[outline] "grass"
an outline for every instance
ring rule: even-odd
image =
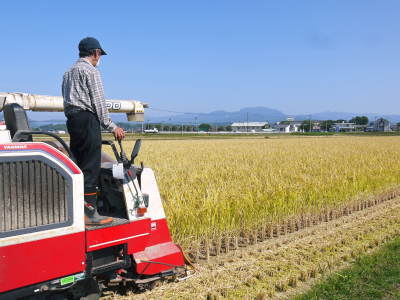
[[[332,275],[322,282],[319,283],[306,293],[294,298],[297,300],[320,299],[383,299],[400,299],[400,236],[394,240],[384,245],[372,254],[363,256],[357,259],[355,263],[351,267]]]

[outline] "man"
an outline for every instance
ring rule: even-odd
[[[108,217],[100,216],[97,211],[97,185],[101,162],[101,127],[112,132],[117,140],[122,140],[125,135],[124,130],[113,123],[109,116],[106,105],[102,82],[100,74],[97,68],[99,64],[101,56],[106,54],[96,38],[88,37],[81,40],[79,44],[79,60],[64,74],[62,86],[62,93],[64,100],[64,112],[67,118],[67,126],[70,137],[70,148],[84,176],[85,221],[86,225],[100,225],[107,224],[112,222],[112,218]]]

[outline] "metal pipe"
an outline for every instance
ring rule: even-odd
[[[64,110],[63,99],[61,96],[57,96],[37,95],[25,93],[6,93],[0,92],[0,110],[1,112],[6,104],[15,103],[19,104],[26,110],[48,112],[61,112]],[[106,99],[107,109],[112,113],[126,113],[128,121],[137,121],[144,122],[144,108],[148,108],[148,104],[134,100],[128,100]]]

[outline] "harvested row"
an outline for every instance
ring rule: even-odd
[[[316,138],[224,140],[145,141],[139,159],[155,170],[164,202],[169,224],[175,241],[184,247],[193,259],[209,259],[209,257],[260,241],[339,217],[372,205],[397,195],[400,176],[400,139],[396,137],[337,137],[333,138]],[[376,197],[385,191],[390,191],[386,196]]]
[[[302,229],[317,225],[334,220],[382,203],[393,199],[400,196],[400,188],[396,188],[379,195],[369,197],[369,199],[361,199],[347,203],[335,209],[324,211],[319,214],[314,214],[302,215],[295,218],[284,220],[280,223],[263,225],[262,227],[251,232],[244,231],[237,237],[232,238],[228,236],[218,241],[208,244],[204,242],[196,247],[192,246],[191,251],[186,250],[194,262],[200,259],[210,260],[210,256],[215,256],[250,245],[270,239],[277,238],[284,235],[298,231]]]
[[[197,263],[198,275],[184,282],[170,283],[139,295],[128,293],[126,297],[107,294],[103,299],[111,299],[115,297],[119,299],[170,299],[178,298],[183,299],[216,299],[220,298],[237,299],[261,299],[286,297],[305,289],[312,281],[319,278],[348,264],[361,254],[368,252],[388,241],[400,234],[400,198],[396,198],[358,212],[290,234],[243,248],[211,259],[209,263]]]

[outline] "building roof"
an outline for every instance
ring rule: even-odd
[[[262,127],[268,124],[267,122],[235,122],[230,126],[235,127]]]
[[[289,124],[279,124],[274,126],[276,128],[286,128],[292,126]]]
[[[334,123],[334,126],[354,126],[357,124],[353,123],[345,122],[341,122],[339,123]]]

